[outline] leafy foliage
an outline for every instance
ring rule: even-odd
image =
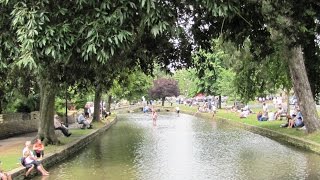
[[[164,99],[165,97],[178,96],[180,92],[179,91],[178,82],[172,79],[159,78],[159,79],[153,81],[153,86],[149,91],[150,97],[158,99]]]
[[[130,101],[137,100],[141,99],[142,96],[146,96],[149,89],[150,89],[152,80],[150,76],[145,75],[143,72],[137,70],[132,73],[128,74],[123,78],[116,79],[113,86],[112,85],[111,94],[117,98],[122,99],[126,99]],[[125,75],[124,73],[122,76]]]
[[[179,70],[174,73],[173,77],[178,83],[180,94],[185,96],[186,97],[192,97],[196,95],[198,91],[198,86],[199,81],[196,75],[196,70],[192,68],[188,68],[190,69],[183,69]]]

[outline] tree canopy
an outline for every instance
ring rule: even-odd
[[[164,102],[166,97],[178,96],[180,93],[177,81],[176,81],[172,79],[160,78],[153,81],[153,86],[149,91],[150,97],[157,99],[161,99],[162,101],[162,106],[164,106]]]
[[[14,71],[13,65],[33,71],[30,75],[38,83],[40,98],[40,109],[41,119],[38,136],[50,143],[58,142],[53,130],[53,117],[56,92],[67,86],[83,91],[88,86],[97,90],[96,99],[101,98],[102,84],[107,91],[112,86],[113,80],[124,74],[123,69],[134,69],[138,66],[145,74],[151,74],[156,64],[163,68],[174,68],[185,67],[193,65],[200,76],[200,91],[211,93],[221,93],[219,88],[231,86],[223,83],[222,79],[227,77],[232,78],[231,68],[236,74],[234,81],[238,92],[242,98],[248,100],[256,94],[263,93],[262,89],[270,89],[277,87],[293,88],[298,97],[302,112],[307,117],[305,122],[308,132],[314,132],[320,128],[320,124],[315,106],[314,97],[318,97],[320,89],[319,67],[319,20],[320,4],[314,0],[310,0],[298,2],[292,0],[286,1],[275,1],[265,0],[261,1],[249,0],[209,1],[205,0],[161,1],[152,0],[92,1],[78,0],[65,2],[42,0],[36,1],[0,0],[0,44],[2,48],[0,52],[0,69],[4,77],[12,72],[15,77],[22,75]],[[0,102],[4,100],[3,95],[8,84],[0,83]],[[220,37],[226,47],[217,46],[211,41]],[[127,78],[135,71],[128,71]],[[21,80],[20,85],[27,88]],[[14,78],[9,83],[14,85]],[[191,61],[193,55],[195,62]]]

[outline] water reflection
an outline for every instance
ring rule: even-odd
[[[319,156],[311,153],[303,152],[276,142],[256,134],[222,125],[213,121],[207,121],[183,114],[178,117],[173,113],[159,113],[157,127],[153,127],[150,115],[144,114],[130,114],[120,116],[120,121],[100,138],[74,157],[50,170],[50,176],[46,179],[114,179],[169,180],[228,179],[320,179]]]

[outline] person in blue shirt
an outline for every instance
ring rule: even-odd
[[[84,128],[91,129],[92,127],[92,126],[88,120],[89,114],[90,113],[87,112],[80,114],[77,119],[77,120],[79,124],[83,124],[82,128],[80,129],[86,129]]]

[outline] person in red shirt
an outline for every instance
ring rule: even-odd
[[[44,154],[44,145],[42,143],[40,139],[37,139],[35,144],[33,145],[33,149],[35,153],[38,158],[43,158]]]

